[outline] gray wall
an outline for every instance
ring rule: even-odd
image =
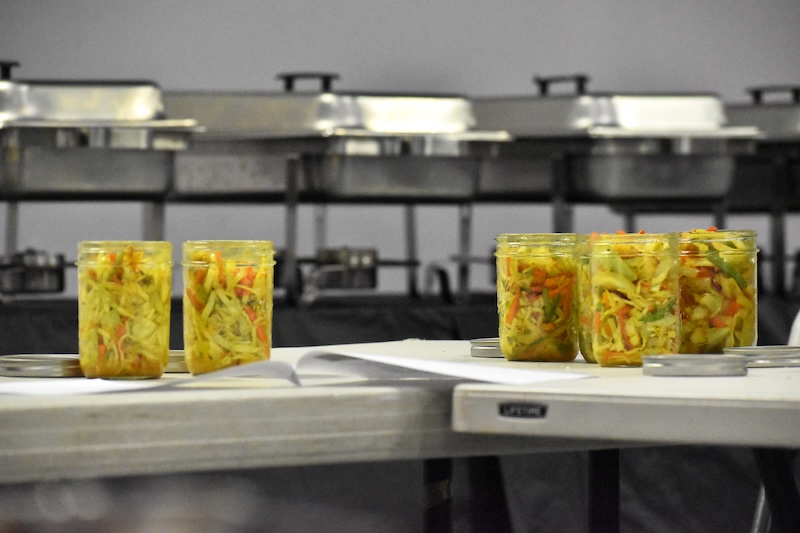
[[[564,0],[556,1],[506,0],[457,2],[349,0],[335,2],[231,0],[226,2],[85,0],[0,0],[0,57],[20,60],[19,78],[132,78],[156,80],[165,89],[278,90],[275,73],[293,70],[337,71],[342,77],[336,88],[360,91],[453,92],[475,96],[530,93],[532,74],[588,73],[591,77],[590,89],[646,91],[717,91],[727,102],[744,101],[746,87],[763,83],[799,83],[800,5],[796,0]],[[18,244],[73,254],[78,240],[101,238],[139,238],[141,231],[141,206],[133,204],[101,204],[90,208],[67,204],[23,204]],[[171,206],[167,213],[167,238],[176,243],[189,238],[271,238],[280,247],[284,239],[283,208],[242,206]],[[329,244],[378,247],[383,257],[399,257],[404,252],[397,236],[403,227],[401,209],[366,207],[359,209],[331,208]],[[550,215],[548,206],[481,206],[475,211],[474,252],[486,254],[496,233],[507,231],[549,231]],[[456,250],[457,232],[455,207],[420,207],[420,253],[424,261],[444,261]],[[600,207],[579,207],[574,229],[610,231],[622,227],[622,219]],[[710,217],[651,216],[641,222],[650,232],[710,224]],[[768,227],[760,217],[733,217],[728,226],[752,227],[767,237]],[[404,287],[400,273],[381,274],[381,287],[390,290]],[[473,286],[490,288],[487,271],[475,269]],[[300,228],[307,236],[311,230],[310,209],[303,209]],[[797,240],[797,220],[790,218],[790,248]],[[301,243],[302,251],[311,252],[311,237]]]

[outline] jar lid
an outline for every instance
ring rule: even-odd
[[[474,357],[497,358],[503,358],[504,356],[501,351],[499,338],[478,338],[470,341],[471,347],[470,353]]]
[[[80,367],[78,354],[19,354],[13,355],[0,356],[0,375],[10,377],[82,377],[83,373]]]
[[[800,346],[780,345],[773,345],[769,346],[748,346],[723,348],[723,353],[734,355],[738,355],[746,357],[748,367],[793,367],[800,366]]]
[[[743,376],[747,374],[747,358],[740,355],[716,354],[667,354],[665,355],[647,355],[642,357],[642,366],[644,375],[659,376]]]

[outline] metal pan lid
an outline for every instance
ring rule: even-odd
[[[747,374],[747,357],[740,355],[716,354],[669,354],[665,355],[651,355],[642,357],[643,374],[652,376],[743,376]]]
[[[800,346],[782,345],[771,345],[769,346],[747,346],[726,348],[722,349],[724,353],[734,355],[740,355],[746,357],[748,367],[793,367],[800,366]]]
[[[499,338],[478,338],[470,341],[471,346],[471,350],[470,352],[473,357],[498,358],[503,358],[504,356],[501,351],[500,347]]]
[[[74,354],[19,354],[13,355],[0,356],[0,375],[10,377],[82,377],[83,374],[80,367],[78,355]]]

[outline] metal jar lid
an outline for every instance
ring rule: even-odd
[[[780,345],[772,345],[768,346],[748,346],[724,348],[722,352],[732,355],[738,355],[746,357],[748,367],[793,367],[800,366],[800,346]]]
[[[743,376],[747,374],[747,358],[740,355],[716,354],[668,354],[666,355],[650,355],[642,357],[642,366],[644,375],[657,376]]]
[[[471,347],[470,353],[474,357],[497,358],[503,358],[504,356],[501,351],[499,338],[478,338],[470,341]]]
[[[74,354],[19,354],[13,355],[0,356],[0,375],[10,377],[82,377],[83,374],[80,367],[78,355]]]

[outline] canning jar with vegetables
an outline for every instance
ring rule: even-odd
[[[679,282],[678,260],[679,252],[679,235],[675,233],[649,234],[641,232],[637,234],[620,232],[616,234],[605,235],[591,234],[588,240],[591,294],[592,324],[592,355],[601,366],[641,366],[643,355],[678,353],[680,345]]]
[[[576,305],[576,272],[575,251],[576,235],[571,233],[554,234],[501,234],[496,238],[497,300],[499,323],[499,335],[501,350],[506,359],[516,361],[546,361],[561,362],[573,360],[577,355]]]
[[[274,275],[274,250],[272,241],[219,240],[215,241],[188,241],[183,244],[182,257],[184,290],[183,295],[184,348],[187,368],[194,375],[201,374],[237,365],[269,359],[271,352]]]
[[[681,234],[680,275],[680,305],[682,325],[681,353],[723,353],[723,348],[755,345],[757,341],[757,261],[756,234],[753,230],[722,230],[712,227],[704,230],[695,229]]]
[[[172,279],[172,244],[164,241],[85,241],[78,244],[78,262],[79,362],[84,376],[92,378],[156,378],[162,375],[168,362]]]

